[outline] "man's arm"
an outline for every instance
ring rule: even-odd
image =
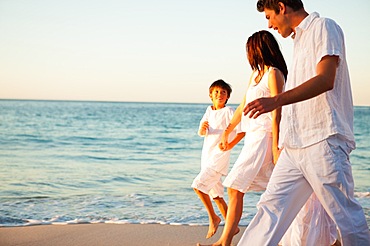
[[[295,88],[275,96],[274,97],[262,98],[257,99],[247,104],[243,111],[245,116],[249,113],[249,118],[256,118],[260,115],[264,113],[269,112],[282,106],[306,100],[317,96],[334,88],[334,84],[338,62],[339,56],[325,56],[317,65],[316,69],[317,75],[299,86]]]

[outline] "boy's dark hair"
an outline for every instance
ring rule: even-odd
[[[213,90],[215,87],[219,87],[227,91],[228,95],[228,97],[230,97],[232,90],[231,86],[223,80],[221,79],[220,79],[216,81],[211,84],[209,88],[209,93],[211,94]],[[226,104],[228,100],[227,99],[225,104]]]
[[[277,15],[280,11],[278,3],[280,2],[296,11],[303,8],[304,7],[302,1],[300,0],[258,0],[257,5],[257,10],[260,12],[264,12],[264,8],[274,10]]]

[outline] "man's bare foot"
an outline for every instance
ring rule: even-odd
[[[207,239],[208,239],[213,236],[216,232],[221,221],[221,220],[218,216],[217,219],[213,221],[210,221],[209,228],[206,238]]]

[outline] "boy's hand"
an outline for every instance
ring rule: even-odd
[[[201,136],[205,136],[207,133],[209,126],[209,125],[208,121],[204,121],[201,126],[199,132],[199,133]]]

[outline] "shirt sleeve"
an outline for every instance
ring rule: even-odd
[[[201,120],[200,121],[198,129],[198,135],[202,137],[204,137],[205,135],[201,135],[200,132],[201,127],[203,122],[208,121],[209,115],[209,110],[210,108],[208,107]],[[206,136],[207,135],[208,133],[208,129],[206,132]]]
[[[344,36],[343,32],[339,26],[332,20],[327,18],[323,18],[317,28],[315,37],[316,41],[316,65],[321,61],[323,57],[328,56],[339,56],[340,59],[343,59],[344,49]]]

